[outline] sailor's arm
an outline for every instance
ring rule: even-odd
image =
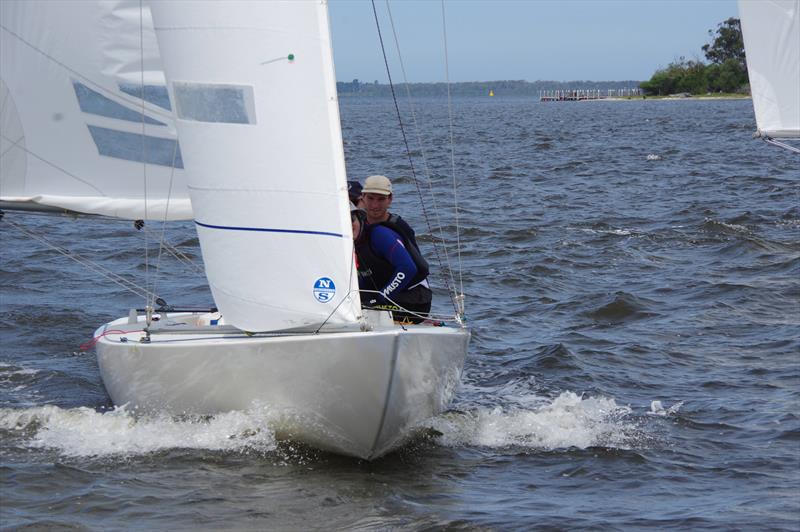
[[[374,229],[372,241],[374,250],[394,267],[393,275],[385,286],[380,289],[383,296],[389,299],[393,299],[392,295],[397,293],[408,287],[418,270],[414,260],[405,248],[399,235],[390,229],[381,226]]]

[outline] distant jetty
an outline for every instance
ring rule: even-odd
[[[539,90],[539,101],[544,102],[571,101],[597,100],[608,99],[628,98],[641,96],[641,90],[637,87],[633,88],[611,89],[573,89]]]

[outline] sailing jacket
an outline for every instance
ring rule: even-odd
[[[396,232],[405,239],[404,243],[412,245],[407,245],[406,249],[411,255],[419,270],[419,276],[422,281],[429,275],[429,266],[427,262],[422,256],[417,243],[415,232],[401,216],[393,213],[389,213],[389,219],[382,224]]]
[[[402,292],[425,281],[428,273],[428,266],[416,247],[400,227],[390,221],[365,226],[363,236],[355,245],[358,261],[359,287],[364,290],[377,290],[384,296],[400,303],[402,298]]]

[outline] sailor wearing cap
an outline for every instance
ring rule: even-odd
[[[391,310],[396,321],[418,323],[425,319],[417,315],[426,316],[431,308],[432,293],[427,282],[428,264],[420,254],[413,231],[400,217],[387,212],[392,198],[391,182],[384,176],[371,176],[366,179],[362,192],[362,198],[366,207],[366,215],[359,213],[360,209],[352,208],[351,215],[358,267],[360,289],[380,292],[379,294],[365,293],[362,298],[366,306]],[[414,313],[402,312],[392,302]]]

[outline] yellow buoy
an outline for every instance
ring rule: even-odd
[[[494,95],[494,93],[492,89],[490,89],[489,94],[490,97],[493,97]]]

